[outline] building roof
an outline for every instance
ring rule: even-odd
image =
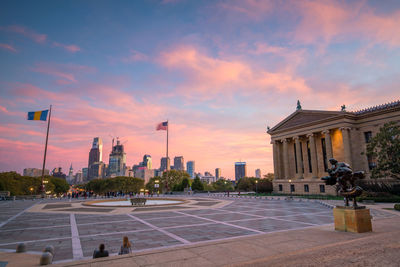
[[[387,103],[380,105],[375,106],[363,109],[353,112],[351,113],[358,115],[359,115],[376,111],[383,110],[395,107],[400,107],[400,100],[398,100],[396,101]]]

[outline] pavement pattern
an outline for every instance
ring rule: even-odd
[[[0,251],[14,251],[18,243],[22,242],[26,244],[29,253],[39,253],[48,245],[53,245],[55,249],[54,262],[62,262],[90,258],[100,243],[104,243],[111,255],[117,254],[121,245],[123,236],[128,236],[133,245],[133,251],[138,252],[196,244],[214,241],[227,240],[276,232],[316,227],[333,223],[332,209],[318,203],[307,201],[302,202],[285,200],[247,199],[235,199],[228,205],[218,208],[209,208],[205,204],[202,209],[163,210],[152,212],[130,212],[125,214],[111,215],[106,212],[99,214],[86,214],[69,212],[61,213],[26,212],[29,208],[38,203],[37,201],[14,201],[0,202]],[[379,210],[370,210],[374,219],[392,217],[396,215]],[[59,205],[69,208],[68,201],[45,200],[49,208]],[[214,200],[208,198],[197,198],[197,201],[207,203]]]

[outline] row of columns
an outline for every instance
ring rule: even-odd
[[[301,155],[300,136],[296,136],[292,138],[285,138],[279,141],[270,141],[273,145],[273,153],[274,169],[275,179],[290,179],[289,156],[288,139],[294,139],[296,146],[296,150],[297,174],[296,179],[303,179],[303,164]],[[317,180],[318,176],[318,163],[316,145],[315,139],[316,135],[315,133],[311,133],[306,135],[308,139],[310,147],[310,157],[312,168],[312,178]],[[343,138],[343,145],[345,162],[352,166],[350,142],[350,138],[349,127],[340,128]],[[326,153],[327,159],[333,158],[333,152],[331,134],[331,129],[327,129],[321,132],[325,137]],[[281,173],[281,166],[278,142],[282,142],[283,146],[283,153],[282,157],[283,161],[283,173]]]

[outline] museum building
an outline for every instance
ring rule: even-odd
[[[364,171],[368,180],[370,176],[370,171],[376,166],[375,159],[366,156],[366,145],[385,123],[390,122],[400,123],[400,101],[389,103],[353,112],[347,112],[343,106],[341,111],[303,110],[298,102],[297,110],[275,126],[266,132],[270,134],[273,147],[274,178],[273,185],[275,193],[312,194],[325,194],[336,195],[335,187],[324,185],[320,178],[328,175],[327,171],[330,166],[329,159],[334,158],[341,162],[346,162],[352,167],[353,171]]]

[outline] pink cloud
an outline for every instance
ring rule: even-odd
[[[63,98],[64,97],[60,94],[52,92],[47,91],[31,84],[21,83],[13,83],[9,90],[11,95],[25,99],[28,99],[32,101],[36,99],[36,100],[43,99],[58,100],[62,100]]]
[[[130,55],[127,57],[122,59],[122,62],[129,63],[141,61],[145,61],[148,60],[148,56],[138,51],[134,50],[130,50]]]
[[[275,90],[283,92],[296,91],[305,93],[310,91],[304,79],[297,77],[286,70],[279,72],[272,72],[252,66],[250,63],[243,61],[214,58],[207,56],[194,47],[183,46],[172,50],[162,52],[159,59],[160,64],[172,70],[177,70],[182,72],[187,79],[185,84],[179,89],[182,92],[197,92],[209,97],[219,92],[232,93],[243,88],[247,89],[245,93],[274,91]]]
[[[65,64],[45,63],[37,63],[32,69],[33,71],[45,74],[59,78],[62,80],[57,80],[57,83],[63,85],[73,83],[77,83],[76,75],[84,73],[93,73],[97,70],[95,68],[81,65],[71,64]]]
[[[29,38],[38,43],[42,43],[46,42],[47,36],[46,34],[41,34],[37,33],[34,31],[22,26],[15,25],[11,25],[9,26],[0,26],[0,30],[17,33]]]
[[[53,42],[53,46],[58,47],[60,47],[72,53],[75,53],[80,51],[81,50],[79,46],[71,44],[72,45],[66,45],[61,43],[55,42]]]
[[[8,44],[0,43],[0,48],[10,51],[14,53],[17,53],[17,51],[13,46]]]
[[[264,17],[270,13],[274,10],[274,4],[272,1],[262,0],[235,0],[233,1],[224,1],[218,5],[223,9],[232,12],[236,15],[244,15],[251,19],[258,20]]]
[[[348,4],[343,2],[331,1],[298,1],[294,6],[295,10],[300,13],[302,17],[299,24],[294,33],[294,40],[309,44],[317,44],[321,42],[326,44],[332,41],[343,41],[349,38],[361,38],[376,43],[384,43],[393,46],[400,46],[400,29],[397,24],[400,20],[400,11],[396,11],[388,14],[378,14],[364,2],[352,2]]]

